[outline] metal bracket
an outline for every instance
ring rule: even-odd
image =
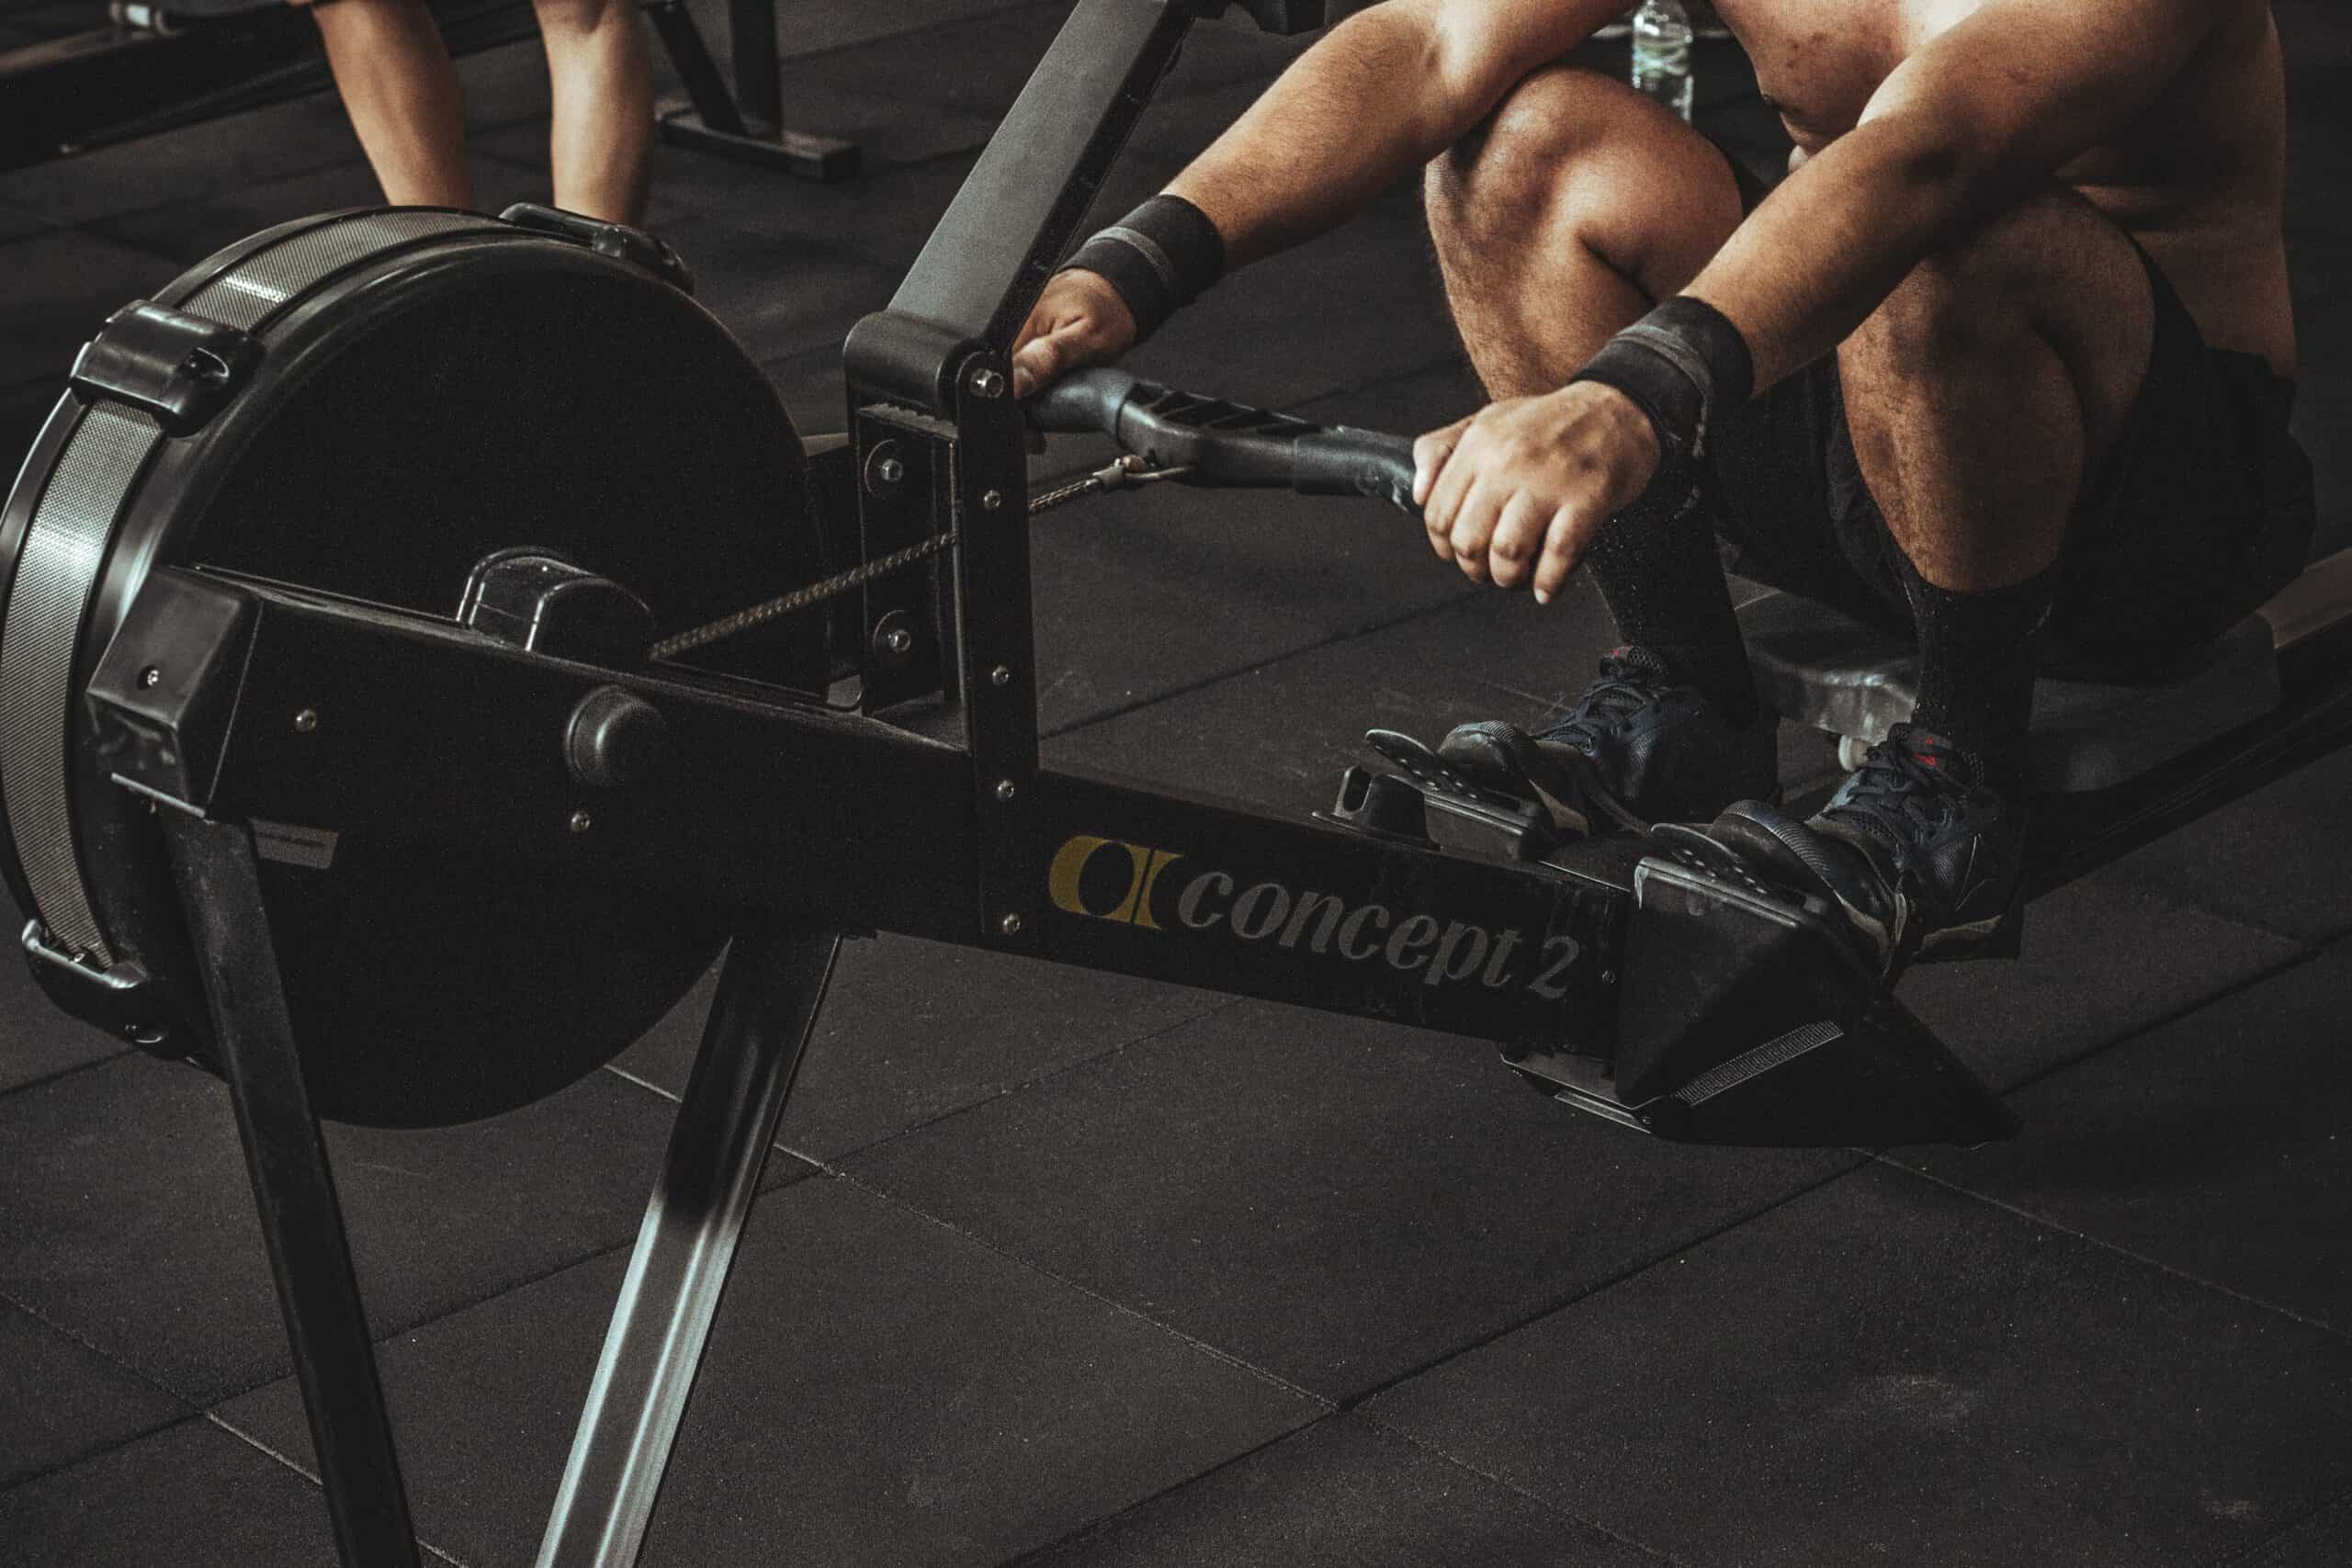
[[[202,427],[242,388],[263,358],[264,347],[257,336],[225,324],[141,299],[116,311],[80,353],[71,372],[71,387],[86,401],[111,400],[149,413],[168,435],[184,436]]]

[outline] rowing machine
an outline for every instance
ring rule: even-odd
[[[412,1564],[416,1557],[317,1118],[433,1126],[526,1103],[616,1055],[728,944],[727,968],[542,1550],[544,1564],[633,1562],[759,1172],[843,932],[890,931],[1490,1038],[1579,1108],[1657,1135],[1716,1143],[1978,1142],[2010,1131],[2008,1113],[1849,954],[1818,907],[1645,859],[1638,840],[1539,843],[1500,802],[1366,769],[1321,821],[1054,773],[1038,764],[1025,529],[1030,498],[1025,417],[1009,394],[1008,344],[1189,27],[1222,1],[1083,0],[892,302],[847,345],[848,437],[803,446],[755,367],[687,294],[679,261],[648,237],[526,207],[499,219],[414,209],[306,219],[230,248],[115,319],[89,346],[0,515],[0,853],[37,976],[64,1010],[229,1081],[345,1562]],[[1400,444],[1109,377],[1071,383],[1043,404],[1046,423],[1111,430],[1134,457],[1076,490],[1162,479],[1371,494],[1409,506]],[[2200,807],[2344,736],[2342,667],[2257,767],[2202,774]],[[891,722],[927,694],[961,706],[961,745]],[[1295,31],[1312,6],[1255,0],[1260,25]],[[793,586],[766,606],[737,608],[741,582]]]

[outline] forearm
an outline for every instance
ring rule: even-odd
[[[1964,136],[1931,119],[1894,117],[1866,123],[1808,159],[1757,209],[1686,291],[1719,310],[1739,328],[1752,354],[1758,393],[1826,355],[1862,324],[1921,261],[1990,219],[2028,184],[2005,174],[1996,161],[1966,148]]]

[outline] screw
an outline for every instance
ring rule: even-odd
[[[1004,500],[1002,492],[997,490],[989,490],[981,496],[981,503],[984,510],[992,513],[1001,509]]]
[[[593,818],[585,808],[573,811],[569,820],[570,830],[576,834],[586,833],[593,826]]]
[[[1012,682],[1013,673],[1009,666],[1001,664],[994,667],[989,672],[989,679],[993,685],[1000,687],[1008,686]]]
[[[1013,780],[1006,779],[999,781],[995,787],[994,793],[998,801],[1009,803],[1018,795],[1018,788]]]
[[[894,627],[888,631],[882,638],[882,646],[891,654],[904,654],[912,649],[914,640],[912,634],[904,627]]]
[[[1017,936],[1024,927],[1022,917],[1016,913],[1009,913],[1004,915],[1000,922],[1000,929],[1002,934],[1008,937]]]
[[[897,441],[886,440],[875,445],[866,457],[864,478],[866,490],[877,498],[888,499],[898,493],[907,475],[907,469]]]
[[[896,457],[888,457],[877,465],[877,475],[886,484],[894,485],[902,482],[905,471],[903,462]]]
[[[151,665],[142,670],[139,678],[141,688],[153,688],[159,684],[162,679],[162,672],[159,667]]]
[[[308,734],[314,732],[318,728],[320,718],[316,709],[306,708],[298,712],[294,718],[294,728],[298,733]]]
[[[1003,377],[994,369],[983,367],[976,370],[969,378],[968,386],[973,394],[984,400],[992,400],[1001,397],[1006,388]]]
[[[1609,987],[1616,984],[1617,976],[1613,970],[1603,970],[1600,976],[1600,983],[1604,987]]]

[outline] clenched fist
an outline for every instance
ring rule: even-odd
[[[1015,341],[1012,360],[1015,397],[1025,398],[1071,371],[1110,362],[1134,345],[1137,333],[1136,320],[1123,299],[1099,274],[1071,269],[1051,278]]]
[[[1607,520],[1642,494],[1661,461],[1657,438],[1646,417],[1629,398],[1609,387],[1585,381],[1543,396],[1505,400],[1417,441],[1415,491],[1434,551],[1475,580],[1510,589],[1530,582],[1540,604],[1555,594]]]

